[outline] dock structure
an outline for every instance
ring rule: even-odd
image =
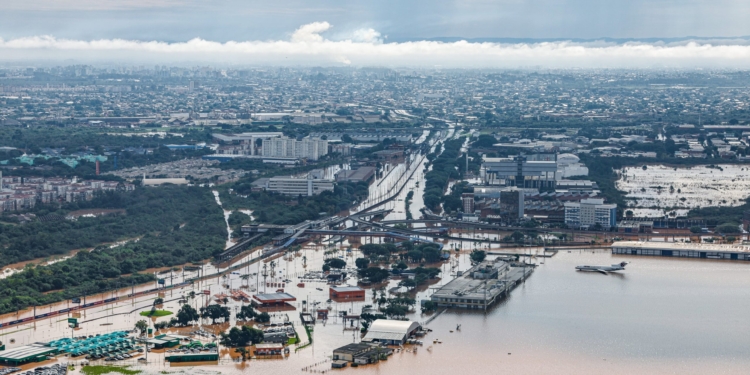
[[[173,362],[177,363],[182,362],[211,362],[219,360],[219,354],[216,352],[204,353],[188,353],[170,354],[165,356],[165,360],[169,362]]]
[[[517,285],[530,275],[533,271],[533,267],[524,265],[516,267],[502,259],[495,259],[482,262],[474,266],[447,284],[443,286],[431,296],[431,301],[442,307],[466,308],[471,309],[485,309],[493,304],[506,295]]]
[[[620,241],[612,243],[611,248],[612,254],[650,256],[656,256],[690,258],[706,259],[739,260],[750,261],[750,245],[712,244],[665,242],[625,241]]]

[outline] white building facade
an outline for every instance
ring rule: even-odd
[[[314,179],[312,175],[308,175],[307,178],[281,177],[273,177],[269,179],[266,189],[269,191],[276,192],[281,194],[297,196],[310,196],[317,195],[325,191],[334,191],[334,181],[326,179]]]
[[[565,224],[572,228],[589,228],[598,224],[607,229],[616,227],[617,208],[616,204],[604,204],[604,199],[594,198],[584,199],[579,202],[571,202],[565,203]]]
[[[286,137],[264,139],[262,145],[262,156],[273,157],[298,158],[304,158],[315,161],[328,154],[328,143],[326,140],[314,139],[308,139],[298,140]]]

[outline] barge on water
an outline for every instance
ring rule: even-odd
[[[657,256],[687,258],[708,259],[735,260],[741,260],[750,261],[750,245],[712,244],[666,242],[624,241],[621,241],[612,243],[611,248],[612,254],[629,255]]]

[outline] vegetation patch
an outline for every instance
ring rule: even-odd
[[[97,365],[95,366],[87,366],[81,367],[81,373],[88,375],[100,375],[114,373],[118,373],[128,375],[132,375],[141,373],[143,371],[137,370],[131,370],[125,367],[111,366],[105,366]]]
[[[457,210],[462,207],[460,196],[464,191],[461,189],[454,189],[454,193],[446,196],[444,193],[450,180],[459,180],[465,175],[466,169],[465,162],[461,162],[457,159],[462,155],[461,150],[464,140],[460,139],[445,141],[444,146],[438,145],[435,152],[427,155],[427,159],[432,163],[432,170],[425,174],[425,189],[423,194],[423,198],[425,206],[436,212],[440,208],[440,204],[444,203],[443,207],[448,211]],[[481,163],[481,159],[478,154],[474,153],[469,163],[469,170],[478,172]],[[443,148],[442,154],[438,151]]]
[[[304,328],[306,332],[308,338],[308,342],[304,345],[300,346],[295,349],[295,352],[304,348],[311,345],[313,341],[311,334],[311,327],[306,326],[308,325],[303,325]]]
[[[85,248],[104,242],[113,242],[121,238],[141,237],[137,240],[115,247],[99,246],[92,251],[80,251],[72,258],[46,266],[29,267],[0,281],[0,310],[0,314],[16,311],[34,305],[38,306],[155,280],[153,275],[137,273],[150,268],[167,267],[204,260],[222,252],[227,233],[222,210],[216,203],[210,190],[198,187],[176,186],[162,186],[153,188],[139,188],[132,192],[112,192],[99,195],[91,201],[76,203],[68,208],[122,208],[128,210],[126,215],[112,215],[96,218],[81,218],[76,221],[33,223],[15,227],[0,224],[0,237],[7,246],[0,250],[0,265],[10,259],[14,261],[63,253],[72,249]]]
[[[140,315],[146,317],[159,317],[171,315],[174,314],[170,311],[164,310],[152,310],[148,311],[144,311],[140,312]]]

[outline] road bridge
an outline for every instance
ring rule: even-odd
[[[496,231],[503,231],[508,232],[519,231],[521,232],[532,231],[544,233],[560,233],[576,235],[594,235],[610,237],[635,238],[662,238],[674,236],[683,236],[679,235],[660,233],[627,233],[583,230],[564,228],[550,228],[536,227],[532,228],[515,226],[500,226],[486,223],[462,221],[425,219],[415,219],[411,220],[396,220],[380,221],[381,227],[386,227],[397,224],[412,224],[416,223],[431,224],[447,227],[460,228],[472,228]]]
[[[305,232],[309,234],[332,235],[364,237],[383,237],[398,238],[404,240],[427,243],[436,244],[442,249],[444,245],[442,243],[427,239],[408,235],[410,234],[399,233],[392,231],[366,231],[344,230],[308,230]]]
[[[259,238],[264,234],[259,233],[255,235],[244,239],[238,243],[232,246],[217,256],[216,259],[219,261],[225,261],[230,260],[242,252],[247,249],[252,242]]]

